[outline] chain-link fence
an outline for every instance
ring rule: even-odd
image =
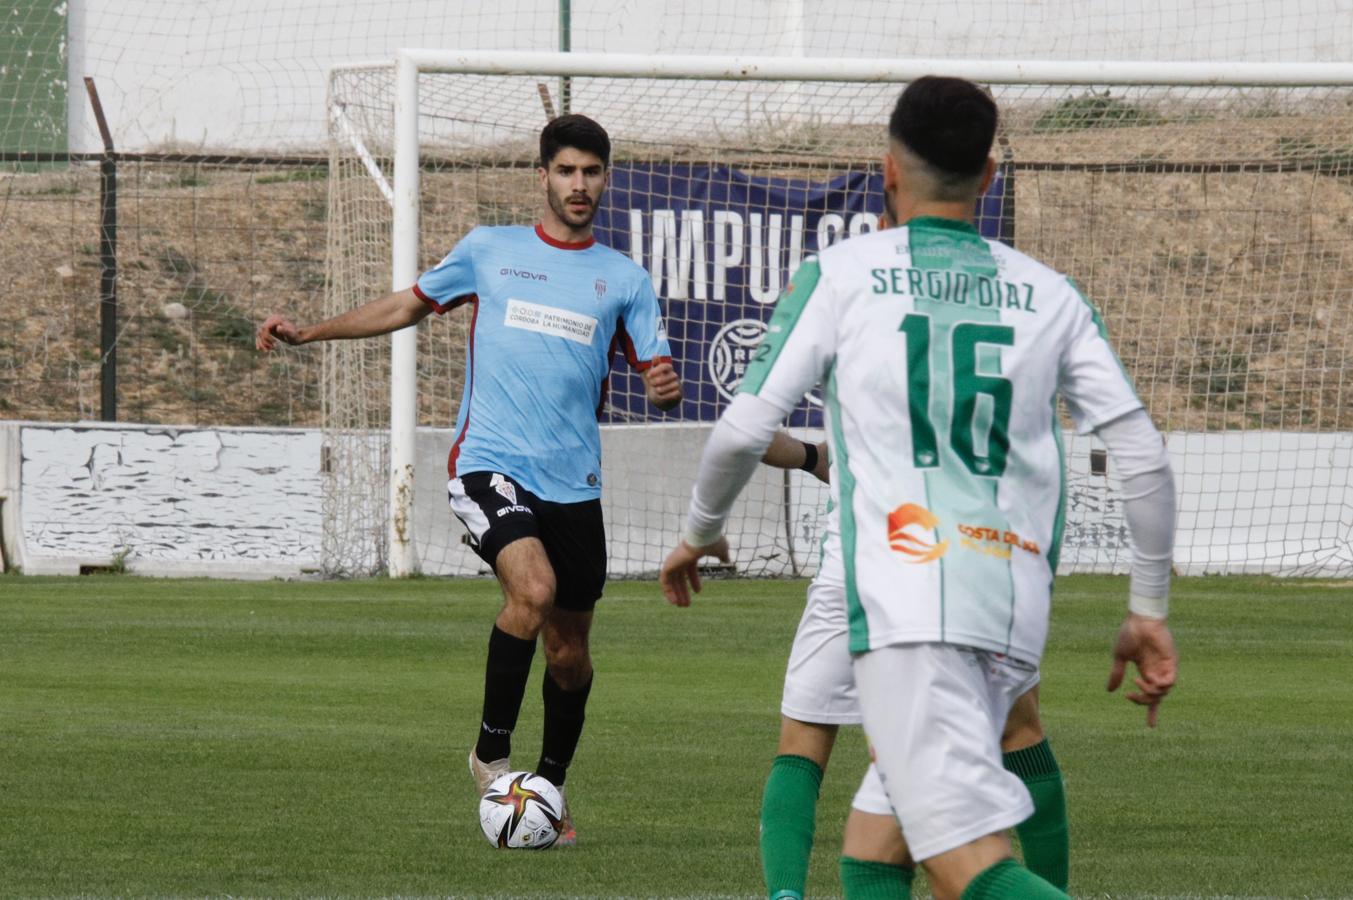
[[[116,326],[112,351],[101,338],[101,282],[109,265],[101,205],[107,203],[97,156],[50,154],[24,163],[10,162],[29,171],[0,180],[0,287],[8,301],[0,305],[0,418],[43,420],[97,419],[108,412],[101,401],[100,380],[115,372],[118,420],[175,424],[314,426],[318,420],[318,356],[307,348],[265,356],[253,350],[253,328],[270,310],[288,310],[304,321],[314,319],[323,305],[327,158],[212,157],[169,154],[138,154],[116,158]]]

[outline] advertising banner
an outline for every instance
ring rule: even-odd
[[[722,165],[678,164],[614,165],[610,183],[593,223],[598,241],[630,256],[650,273],[663,310],[675,364],[685,385],[685,399],[676,417],[684,421],[714,421],[734,393],[778,297],[804,258],[844,239],[877,230],[883,207],[882,172],[863,168],[824,182],[751,175]],[[611,404],[602,421],[620,423],[643,417],[648,412],[641,381],[618,356],[612,370]],[[999,237],[1004,181],[1000,172],[983,202],[978,225],[986,236]],[[812,393],[788,421],[793,426],[821,427],[821,406]]]

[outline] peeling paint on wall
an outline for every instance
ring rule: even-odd
[[[318,566],[321,525],[320,434],[315,432],[190,429],[26,426],[21,433],[23,530],[27,554],[98,559],[125,552],[129,561],[276,563],[306,569]]]

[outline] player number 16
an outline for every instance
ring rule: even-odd
[[[949,447],[973,474],[999,478],[1005,471],[1009,446],[1008,430],[1013,392],[1013,383],[1001,375],[978,372],[978,345],[1014,346],[1014,327],[978,322],[959,322],[949,328],[949,377],[938,371],[939,383],[952,386],[949,401]],[[905,334],[910,426],[912,435],[913,464],[919,469],[939,466],[940,450],[931,414],[932,370],[943,362],[932,355],[932,325],[930,316],[913,312],[903,319],[898,330]],[[977,455],[974,431],[978,427],[979,395],[987,395],[992,400],[985,455]]]

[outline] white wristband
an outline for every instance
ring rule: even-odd
[[[1129,611],[1134,614],[1148,618],[1162,620],[1168,617],[1168,597],[1152,598],[1130,593],[1129,600]]]
[[[707,532],[703,535],[695,532],[688,526],[681,537],[684,542],[694,549],[710,545],[718,540],[722,535],[722,531],[711,532]]]

